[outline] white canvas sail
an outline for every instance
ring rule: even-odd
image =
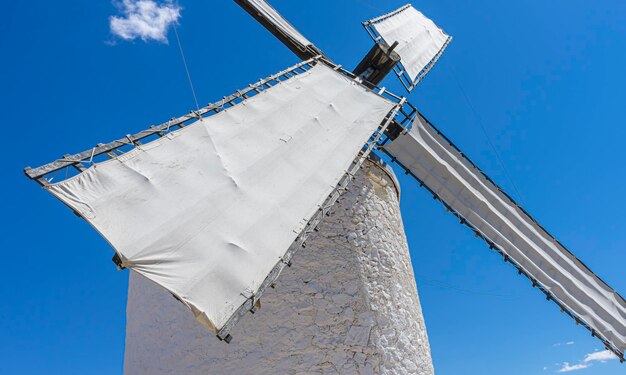
[[[108,161],[96,165],[70,179],[47,187],[49,191],[72,208],[96,228],[117,251],[126,267],[141,274],[169,291],[190,308],[198,320],[215,332],[225,324],[238,307],[253,295],[336,185],[368,139],[395,105],[333,69],[319,63],[315,67],[234,106]]]
[[[623,355],[626,348],[626,301],[605,283],[510,199],[476,167],[424,120],[419,117],[408,133],[400,136],[384,147],[428,188],[483,236],[517,264],[522,270],[539,284],[550,296],[589,326],[596,335],[606,340]]]
[[[431,20],[425,16],[411,5],[407,5],[387,15],[382,16],[367,22],[390,46],[398,41],[398,45],[394,50],[401,56],[402,74],[408,75],[407,89],[412,89],[428,72],[436,62],[447,46],[451,38]]]

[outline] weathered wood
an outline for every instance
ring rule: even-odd
[[[260,23],[264,27],[269,31],[297,56],[304,61],[320,55],[325,56],[322,51],[312,44],[305,46],[293,39],[287,34],[286,35],[283,31],[276,27],[275,23],[268,19],[258,12],[254,7],[250,5],[249,1],[243,0],[235,0],[235,2]]]
[[[398,45],[397,41],[391,48],[386,42],[382,41],[375,44],[373,47],[358,65],[352,73],[374,86],[379,85],[394,68],[401,60],[400,56],[392,50]]]

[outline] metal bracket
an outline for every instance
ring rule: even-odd
[[[123,266],[123,263],[121,258],[117,252],[116,252],[112,258],[113,263],[116,265],[118,271],[122,271],[123,270],[127,268]]]

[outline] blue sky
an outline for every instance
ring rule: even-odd
[[[122,372],[127,272],[117,272],[111,262],[112,250],[88,225],[23,176],[22,167],[38,165],[183,114],[195,107],[172,32],[166,35],[170,43],[121,40],[110,33],[109,17],[120,13],[110,1],[34,1],[3,3],[4,22],[0,25],[0,42],[5,55],[0,59],[1,111],[4,128],[2,247],[5,254],[0,286],[0,353],[0,374],[113,374]],[[626,291],[626,229],[624,193],[626,155],[623,151],[626,48],[626,4],[622,1],[542,0],[461,2],[448,0],[424,0],[413,4],[456,38],[435,68],[409,99],[502,186],[514,193],[461,91],[465,91],[524,198],[528,210],[592,269],[623,295]],[[572,374],[623,374],[625,367],[617,362],[583,361],[586,355],[602,348],[598,341],[563,315],[511,267],[506,265],[412,182],[402,176],[404,220],[438,374],[496,374],[527,375],[556,373],[566,363],[591,365]],[[231,1],[179,0],[182,9],[179,30],[200,102],[208,103],[297,62],[297,58]],[[271,2],[308,37],[336,61],[351,69],[373,44],[359,22],[405,4],[398,0],[287,1],[276,0]],[[393,92],[405,94],[392,76],[384,84]]]

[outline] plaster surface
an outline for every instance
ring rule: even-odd
[[[346,194],[342,197],[314,235],[307,242],[307,247],[299,251],[292,260],[293,266],[284,270],[274,289],[270,289],[261,299],[261,308],[255,315],[248,314],[232,331],[233,341],[229,344],[220,341],[194,320],[193,315],[167,292],[139,275],[131,273],[128,299],[125,374],[360,374],[408,374],[433,375],[433,369],[428,340],[399,208],[398,192],[393,178],[377,163],[367,161]]]

